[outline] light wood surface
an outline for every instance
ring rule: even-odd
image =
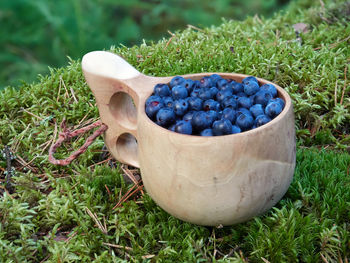
[[[105,134],[105,142],[110,152],[117,160],[140,168],[143,182],[147,191],[157,204],[172,215],[186,221],[201,225],[229,225],[245,221],[268,210],[278,202],[286,192],[292,180],[295,166],[295,134],[293,109],[290,97],[282,88],[275,84],[279,95],[287,104],[281,114],[267,124],[255,129],[243,133],[223,136],[205,137],[179,134],[158,126],[149,119],[145,113],[145,101],[151,94],[156,83],[168,83],[172,77],[150,77],[135,71],[131,65],[123,63],[118,64],[121,58],[114,54],[101,51],[88,53],[84,56],[82,64],[84,75],[88,84],[95,96],[101,119],[109,127]],[[231,78],[240,82],[246,75],[231,73],[216,73],[225,78]],[[195,80],[215,73],[200,73],[182,76]],[[106,71],[100,68],[94,69],[94,60],[98,60],[98,65],[105,64]],[[260,85],[271,82],[258,78]],[[119,70],[118,65],[124,69]]]

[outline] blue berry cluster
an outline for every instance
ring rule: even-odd
[[[212,136],[218,136],[239,133],[259,127],[267,123],[281,113],[284,107],[285,103],[282,99],[277,97],[277,90],[275,86],[271,84],[265,84],[260,87],[256,78],[252,76],[244,78],[241,83],[235,81],[231,79],[225,79],[216,74],[210,76],[206,76],[199,80],[184,79],[180,76],[173,77],[169,84],[159,84],[155,85],[153,94],[146,100],[145,109],[147,116],[156,123],[161,126],[175,132],[189,135]]]

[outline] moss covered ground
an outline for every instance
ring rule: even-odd
[[[72,61],[64,68],[52,69],[49,75],[41,76],[36,83],[6,88],[0,92],[0,150],[8,146],[16,157],[11,163],[15,173],[10,180],[6,179],[7,161],[0,157],[0,262],[239,262],[347,262],[350,258],[350,157],[348,152],[350,143],[350,98],[349,73],[350,51],[349,47],[350,33],[349,19],[350,3],[342,1],[298,1],[291,4],[288,10],[267,19],[257,16],[251,17],[242,22],[226,20],[218,27],[198,29],[191,27],[157,43],[147,42],[139,46],[110,48],[145,74],[159,76],[204,72],[237,72],[261,77],[275,82],[286,89],[294,101],[298,147],[295,177],[288,191],[281,201],[266,214],[242,224],[221,228],[196,226],[179,220],[169,215],[157,206],[146,193],[139,191],[117,208],[112,209],[134,185],[125,181],[125,172],[138,172],[111,160],[103,148],[104,141],[100,136],[84,154],[67,167],[58,167],[48,163],[48,148],[57,137],[60,122],[65,118],[70,126],[82,127],[98,119],[98,113],[93,96],[83,78],[80,61]],[[57,151],[56,158],[63,158],[83,143],[87,136],[79,136]],[[295,23],[303,23],[308,26],[303,32],[295,33]]]

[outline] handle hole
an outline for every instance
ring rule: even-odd
[[[134,101],[133,100],[131,96],[124,92],[120,91],[112,95],[112,96],[109,102],[109,109],[112,115],[120,125],[131,130],[136,129],[137,123],[137,112]]]
[[[136,167],[139,167],[138,156],[137,150],[138,146],[136,138],[131,134],[129,133],[122,133],[118,138],[116,144],[116,148],[119,158],[120,156],[121,161]]]

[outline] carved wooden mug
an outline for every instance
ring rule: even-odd
[[[104,136],[105,142],[110,152],[118,161],[140,168],[142,179],[147,192],[157,204],[170,214],[185,221],[201,225],[229,225],[245,221],[268,210],[278,202],[286,192],[292,180],[295,166],[295,132],[292,102],[287,92],[277,85],[278,96],[285,101],[285,108],[276,118],[261,127],[242,133],[222,136],[204,137],[175,133],[155,124],[145,113],[145,101],[152,94],[154,85],[158,83],[169,83],[172,77],[153,77],[142,74],[120,57],[113,53],[102,51],[94,51],[85,55],[82,60],[82,67],[85,78],[95,96],[101,119],[109,127]],[[216,73],[225,78],[230,78],[240,82],[246,75],[230,73]],[[187,74],[182,77],[196,80],[214,73]],[[271,82],[258,77],[259,85]]]

